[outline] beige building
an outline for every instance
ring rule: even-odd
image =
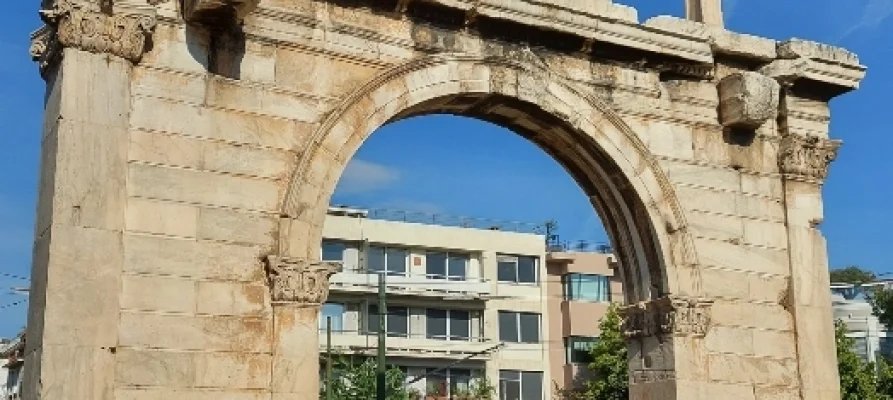
[[[541,234],[506,231],[519,226],[490,226],[485,229],[473,229],[468,222],[450,226],[439,226],[434,219],[417,219],[412,222],[381,220],[365,211],[331,207],[325,223],[321,259],[328,261],[343,261],[343,270],[331,277],[329,300],[321,309],[320,328],[320,350],[325,350],[327,316],[332,318],[332,347],[338,353],[375,355],[379,322],[377,301],[378,273],[386,272],[387,310],[386,322],[388,362],[405,370],[412,387],[423,393],[449,394],[467,386],[476,378],[485,375],[500,392],[500,400],[539,400],[548,398],[552,371],[549,367],[549,346],[552,342],[546,296],[545,239]]]
[[[588,251],[581,249],[577,251],[550,251],[547,256],[547,279],[546,283],[548,324],[549,335],[552,339],[549,349],[549,364],[554,387],[563,388],[576,388],[589,376],[587,366],[590,361],[588,351],[600,336],[599,322],[605,314],[611,302],[623,302],[623,296],[620,276],[616,272],[617,265],[614,255],[606,253],[611,249],[599,249],[595,251]]]

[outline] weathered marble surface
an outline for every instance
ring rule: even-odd
[[[848,51],[797,39],[782,42],[724,31],[714,1],[691,1],[703,23],[661,16],[639,24],[634,9],[605,0],[592,2],[507,0],[349,1],[279,0],[99,1],[44,0],[45,28],[35,33],[32,51],[48,84],[29,324],[27,399],[307,399],[317,393],[317,307],[326,297],[321,285],[334,270],[318,263],[322,223],[331,193],[352,155],[375,129],[391,120],[433,112],[449,112],[489,120],[524,132],[572,173],[605,220],[622,267],[629,312],[632,399],[837,399],[825,242],[817,228],[822,220],[821,186],[840,143],[829,138],[830,98],[857,88],[866,68]]]

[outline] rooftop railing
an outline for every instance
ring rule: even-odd
[[[344,206],[334,206],[329,208],[329,214],[388,221],[414,223],[450,227],[523,233],[541,235],[545,233],[545,228],[544,224],[470,217],[442,214],[390,209],[375,208],[369,209]]]

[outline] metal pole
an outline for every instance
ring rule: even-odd
[[[386,396],[385,386],[386,382],[385,354],[386,344],[386,317],[387,313],[386,294],[386,273],[384,271],[379,273],[378,290],[378,302],[379,324],[378,340],[377,359],[377,400],[385,400]]]
[[[332,316],[327,316],[326,343],[326,375],[325,388],[326,400],[331,400],[332,398],[331,384],[332,376],[331,340],[332,320]]]

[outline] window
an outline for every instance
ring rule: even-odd
[[[518,343],[540,343],[540,314],[504,311],[499,311],[499,337],[501,342]]]
[[[470,388],[473,377],[484,375],[479,371],[474,371],[467,369],[451,368],[438,370],[438,368],[428,368],[427,371],[426,381],[427,393],[432,394],[438,394],[442,396],[451,396],[466,391]]]
[[[501,370],[499,381],[499,400],[543,400],[543,376],[542,372],[513,371],[505,370]]]
[[[368,271],[374,273],[385,272],[389,275],[406,275],[407,267],[408,251],[404,249],[393,248],[377,246],[370,246],[367,253],[368,263]]]
[[[590,351],[598,341],[598,337],[586,337],[573,336],[565,338],[566,358],[566,364],[587,364],[593,362]]]
[[[567,274],[562,277],[565,300],[597,302],[611,302],[610,283],[610,277],[599,275],[573,274]]]
[[[451,310],[427,309],[427,337],[431,339],[454,340],[470,340],[470,315],[469,311]]]
[[[399,306],[387,306],[386,325],[386,331],[389,336],[407,337],[409,333],[408,314],[409,316],[408,308]],[[367,314],[366,332],[369,334],[376,334],[379,330],[380,316],[377,304],[369,304]]]
[[[497,268],[497,277],[499,282],[506,283],[537,283],[537,261],[536,257],[522,256],[499,256]]]
[[[324,332],[327,328],[327,317],[331,317],[332,323],[332,332],[339,332],[343,331],[343,316],[345,312],[345,307],[343,304],[331,303],[326,303],[321,308],[321,316],[319,319],[319,329]]]
[[[426,255],[426,271],[429,276],[434,279],[465,280],[467,275],[467,267],[469,260],[469,255],[441,252],[428,252]]]
[[[345,243],[341,242],[325,240],[322,244],[322,261],[344,261],[344,254],[346,247]]]

